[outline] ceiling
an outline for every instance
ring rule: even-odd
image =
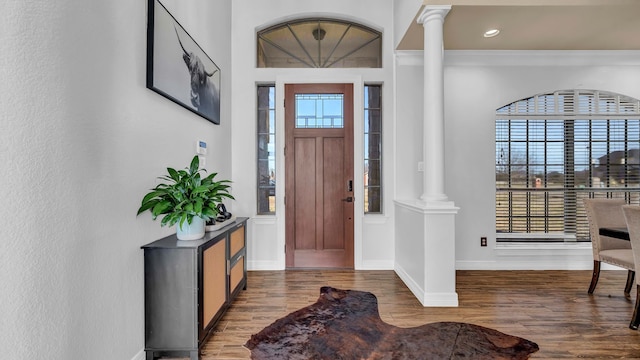
[[[448,50],[640,50],[640,0],[452,0],[448,1],[424,0],[424,5],[451,5],[451,9],[445,19],[444,30],[444,47]],[[398,46],[397,50],[423,50],[423,26],[415,21],[422,11],[421,7]],[[496,28],[500,30],[500,34],[492,38],[483,37],[485,30]]]

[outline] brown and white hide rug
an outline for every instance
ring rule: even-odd
[[[372,293],[352,290],[341,290],[329,287],[321,287],[320,296],[316,303],[294,312],[276,321],[252,337],[245,345],[251,352],[251,358],[255,360],[296,359],[343,359],[394,360],[427,359],[431,360],[448,359],[471,359],[475,360],[528,359],[530,354],[539,349],[537,344],[525,339],[505,334],[492,329],[471,324],[454,322],[442,322],[427,324],[412,328],[401,328],[383,322],[379,316],[377,298]]]

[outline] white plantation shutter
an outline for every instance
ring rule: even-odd
[[[538,95],[509,104],[496,111],[496,229],[498,242],[521,241],[589,241],[588,225],[581,200],[588,197],[623,197],[630,203],[639,203],[640,181],[640,101],[614,93],[586,90],[564,90]]]

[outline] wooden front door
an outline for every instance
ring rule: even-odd
[[[353,84],[286,84],[285,89],[285,131],[286,141],[285,150],[286,262],[287,268],[353,268],[354,258],[353,234],[354,230],[353,167]]]

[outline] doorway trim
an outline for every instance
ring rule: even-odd
[[[354,177],[354,270],[362,269],[362,233],[364,206],[362,200],[364,195],[363,162],[363,146],[364,113],[363,92],[364,84],[362,76],[318,76],[325,72],[320,70],[318,75],[300,77],[288,75],[276,76],[275,88],[276,92],[276,171],[279,179],[276,183],[276,226],[278,253],[278,267],[283,270],[286,268],[285,248],[286,244],[286,210],[284,202],[285,186],[284,178],[285,168],[284,148],[285,144],[285,114],[284,103],[285,93],[284,84],[325,83],[341,83],[353,85],[353,119],[354,137],[353,141]]]

